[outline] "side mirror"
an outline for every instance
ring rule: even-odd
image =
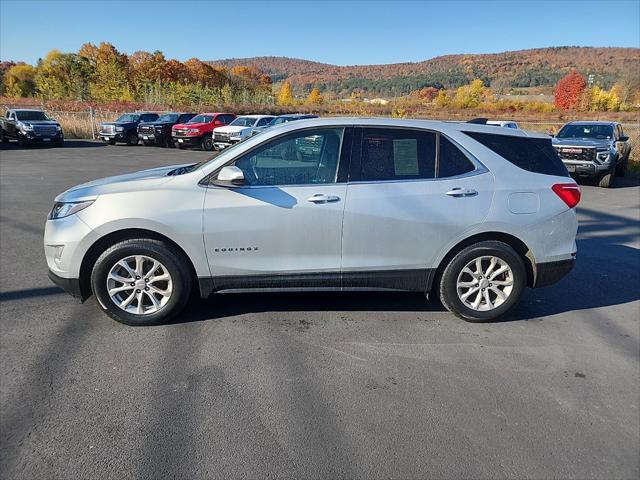
[[[235,166],[226,166],[222,168],[218,174],[217,179],[213,182],[215,185],[227,187],[239,187],[245,185],[245,179],[242,170]]]
[[[623,142],[625,142],[629,140],[629,137],[627,136],[621,136],[618,141]]]

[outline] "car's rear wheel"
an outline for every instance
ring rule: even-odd
[[[462,319],[472,322],[480,322],[495,319],[509,310],[519,299],[526,285],[526,270],[523,260],[511,246],[499,241],[483,241],[465,248],[451,259],[442,275],[440,285],[440,299],[447,309]]]
[[[192,281],[189,269],[184,258],[161,241],[153,239],[132,239],[117,243],[105,251],[97,260],[91,275],[91,285],[99,305],[106,314],[121,323],[137,326],[152,325],[164,322],[178,314],[185,306],[190,296]]]
[[[213,140],[211,136],[207,135],[202,138],[201,143],[201,150],[205,151],[209,151],[213,150]]]

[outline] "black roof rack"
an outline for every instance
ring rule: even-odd
[[[466,121],[468,122],[465,123],[476,124],[483,124],[483,125],[487,124],[488,118],[480,117]]]

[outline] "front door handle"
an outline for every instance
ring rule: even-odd
[[[466,197],[475,196],[479,193],[476,190],[472,189],[465,189],[458,187],[457,187],[445,193],[447,194],[446,195],[454,197]]]
[[[321,204],[327,203],[336,202],[340,200],[340,197],[332,195],[318,194],[314,194],[314,195],[306,200],[312,203]]]

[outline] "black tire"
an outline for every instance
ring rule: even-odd
[[[186,148],[186,146],[184,144],[178,143],[176,144],[178,149],[182,150]]]
[[[59,148],[60,147],[64,147],[64,140],[56,140],[53,144],[54,146]]]
[[[147,147],[149,146],[153,146],[154,144],[154,142],[150,142],[146,141],[142,143],[144,144],[143,145]]]
[[[92,270],[91,279],[92,290],[100,307],[108,316],[121,323],[134,326],[143,326],[154,325],[168,321],[182,311],[190,297],[192,288],[192,278],[186,259],[165,243],[159,240],[143,238],[122,241],[108,248],[97,260]],[[136,314],[125,311],[113,302],[107,290],[107,277],[112,267],[119,261],[131,255],[144,255],[160,262],[166,269],[171,276],[173,289],[168,301],[161,309],[156,312],[147,314]]]
[[[22,137],[18,136],[17,141],[19,147],[24,147],[28,144],[27,143]]]
[[[469,322],[483,322],[492,320],[504,314],[518,302],[526,286],[527,276],[525,265],[519,254],[509,245],[499,241],[483,241],[465,248],[453,257],[444,269],[439,286],[440,299],[444,307],[460,318]],[[459,297],[457,290],[457,281],[461,272],[467,264],[482,256],[490,256],[497,257],[508,265],[513,274],[513,287],[507,299],[501,304],[492,310],[480,311],[467,307]]]
[[[127,137],[126,141],[127,145],[132,146],[138,145],[139,141],[139,138],[136,132],[131,132]]]
[[[9,138],[4,134],[4,130],[0,129],[0,142],[3,143],[7,143],[9,142]]]
[[[202,139],[200,144],[201,150],[206,151],[212,151],[213,149],[213,140],[211,135],[205,135]]]
[[[618,177],[625,177],[628,164],[628,155],[626,159],[621,159],[619,163],[616,165],[616,169],[615,176]]]
[[[165,137],[163,142],[163,146],[166,148],[172,148],[175,146],[174,143],[171,138],[167,137]]]
[[[114,145],[116,144],[116,140],[114,139],[110,139],[106,142],[110,145]]]
[[[612,172],[608,172],[602,176],[600,178],[598,182],[598,186],[602,188],[611,188],[613,185],[613,181],[615,172],[613,170]]]

